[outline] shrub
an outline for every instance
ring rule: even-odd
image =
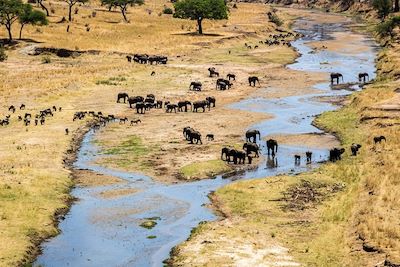
[[[173,10],[171,8],[167,7],[165,7],[163,11],[164,14],[173,14]]]
[[[50,56],[47,55],[42,58],[42,62],[43,64],[47,64],[51,63],[51,59]]]
[[[6,60],[7,60],[8,56],[6,55],[4,47],[0,45],[0,62],[2,62]]]
[[[377,34],[381,37],[386,37],[388,36],[393,37],[393,31],[396,27],[400,26],[400,16],[395,16],[377,25],[376,30]]]
[[[373,6],[375,10],[376,8],[379,18],[381,18],[383,20],[386,18],[391,11],[392,9],[392,0],[374,0],[373,2]]]
[[[276,13],[269,12],[268,15],[269,21],[277,25],[278,26],[279,26],[283,25],[283,23],[281,19],[276,15]]]

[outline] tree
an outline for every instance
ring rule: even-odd
[[[400,26],[400,16],[395,16],[377,25],[376,30],[379,36],[384,37],[390,36],[392,38],[393,36],[393,32],[395,28]]]
[[[75,4],[80,3],[85,3],[89,1],[87,0],[63,0],[68,4],[69,8],[68,17],[69,21],[72,21],[72,9]]]
[[[40,6],[46,13],[46,16],[49,16],[49,10],[45,7],[47,6],[44,6],[43,2],[45,1],[43,0],[37,0],[37,2]]]
[[[45,13],[42,12],[37,10],[34,10],[30,4],[25,4],[23,7],[21,12],[19,16],[19,21],[21,28],[20,26],[19,40],[20,38],[21,40],[23,27],[27,24],[36,25],[47,25],[48,23]]]
[[[228,18],[228,12],[227,7],[224,0],[180,0],[174,4],[175,12],[174,17],[178,18],[196,20],[198,25],[198,33],[203,35],[202,24],[203,19],[212,19],[219,20]]]
[[[9,40],[11,42],[13,38],[12,35],[12,26],[14,22],[18,20],[18,17],[22,10],[24,4],[23,4],[21,0],[1,0],[0,3],[0,25],[4,25],[6,28],[8,32]]]
[[[374,0],[373,3],[373,7],[377,10],[379,18],[383,19],[381,20],[383,21],[388,16],[392,9],[393,3],[392,5],[392,0]]]
[[[141,5],[145,4],[144,3],[144,0],[101,0],[102,5],[104,5],[108,6],[110,12],[112,8],[112,7],[116,7],[120,9],[121,11],[121,13],[125,21],[128,22],[128,20],[126,16],[126,14],[128,6]]]

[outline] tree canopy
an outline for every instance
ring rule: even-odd
[[[21,12],[24,5],[24,3],[20,0],[1,0],[0,3],[0,24],[5,26],[8,32],[10,42],[12,39],[12,31],[11,31],[13,23],[18,20],[18,18]]]
[[[21,24],[19,37],[21,40],[23,27],[27,24],[36,25],[47,25],[48,21],[46,17],[46,14],[40,11],[36,10],[33,9],[31,5],[27,4],[23,5],[23,6],[19,16],[19,20],[20,26]]]
[[[219,20],[228,18],[228,10],[224,0],[180,0],[174,4],[175,10],[174,17],[179,18],[186,19],[197,20],[198,26],[198,30],[199,34],[203,34],[202,23],[203,19],[210,19]]]
[[[373,3],[373,7],[377,10],[379,18],[380,18],[383,20],[387,17],[392,10],[392,6],[393,6],[392,0],[374,0]]]
[[[141,5],[145,4],[144,3],[144,0],[101,0],[102,5],[104,5],[108,6],[109,10],[111,10],[111,8],[115,7],[119,8],[123,17],[126,22],[128,22],[128,20],[126,16],[126,14],[128,6]]]

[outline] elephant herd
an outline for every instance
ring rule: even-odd
[[[167,113],[177,112],[188,112],[189,109],[194,112],[198,112],[200,109],[204,113],[206,109],[210,110],[211,108],[216,106],[216,98],[211,96],[207,96],[205,100],[200,100],[192,102],[186,100],[180,101],[176,104],[169,101],[164,102],[160,100],[156,100],[154,94],[148,94],[145,98],[141,96],[137,96],[131,97],[126,93],[122,92],[117,94],[117,103],[121,103],[122,100],[124,103],[128,103],[130,108],[135,108],[138,114],[145,114],[146,111],[152,109],[152,108],[161,109],[164,107]]]
[[[148,64],[153,65],[153,63],[158,64],[167,64],[168,58],[165,56],[156,55],[138,54],[134,54],[133,56],[129,55],[126,56],[128,62],[132,62],[132,60],[137,63],[142,64]]]
[[[330,80],[332,85],[336,83],[337,84],[341,83],[340,82],[341,79],[343,83],[344,81],[343,74],[339,73],[331,73],[330,76]],[[369,74],[367,73],[360,73],[359,72],[358,77],[359,82],[365,82],[369,81]]]
[[[36,114],[32,115],[32,113],[28,113],[26,112],[22,115],[18,115],[17,118],[18,121],[22,121],[25,126],[29,126],[31,123],[31,121],[33,121],[35,126],[40,125],[44,125],[46,121],[46,118],[54,116],[55,112],[61,112],[63,107],[59,107],[53,106],[52,107],[41,110]],[[11,114],[7,115],[6,115],[4,119],[0,119],[0,126],[6,126],[10,124],[11,116]],[[14,105],[11,105],[7,110],[13,114],[17,111],[17,109]],[[24,103],[19,106],[19,110],[25,110],[26,106]]]

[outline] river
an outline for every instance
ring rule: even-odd
[[[95,133],[91,131],[84,137],[74,168],[88,169],[98,173],[115,176],[124,179],[128,183],[95,187],[76,187],[71,194],[78,199],[59,226],[61,234],[45,242],[42,246],[43,253],[38,258],[34,265],[40,266],[163,266],[163,260],[167,259],[172,248],[187,239],[192,229],[202,221],[209,221],[218,219],[207,206],[209,193],[237,179],[252,179],[266,177],[284,173],[297,173],[306,171],[313,167],[317,167],[318,163],[314,162],[311,167],[303,163],[299,166],[294,165],[293,154],[312,150],[315,161],[326,161],[328,150],[297,146],[281,145],[276,158],[278,167],[273,167],[267,163],[267,156],[255,169],[228,179],[218,176],[214,179],[168,185],[157,182],[143,175],[109,169],[93,163],[99,155],[99,148],[92,142]],[[374,79],[376,50],[375,43],[366,37],[355,41],[369,48],[361,53],[335,52],[324,50],[313,52],[307,42],[312,41],[333,40],[335,32],[350,32],[346,23],[320,24],[298,19],[293,27],[305,36],[291,43],[301,55],[296,62],[286,67],[296,70],[318,72],[340,72],[345,74],[346,82],[357,82],[358,72],[368,72]],[[251,128],[260,130],[263,136],[274,134],[293,134],[322,132],[311,124],[315,116],[323,112],[336,109],[333,105],[316,101],[316,97],[338,96],[352,93],[347,90],[331,90],[329,83],[314,85],[322,93],[292,96],[278,99],[250,98],[238,103],[232,104],[230,108],[272,114],[275,118],[254,124]],[[111,189],[135,189],[139,192],[110,199],[99,197],[98,193]],[[147,229],[139,226],[140,222],[147,217],[160,217],[155,228]],[[265,147],[262,154],[266,154]]]

